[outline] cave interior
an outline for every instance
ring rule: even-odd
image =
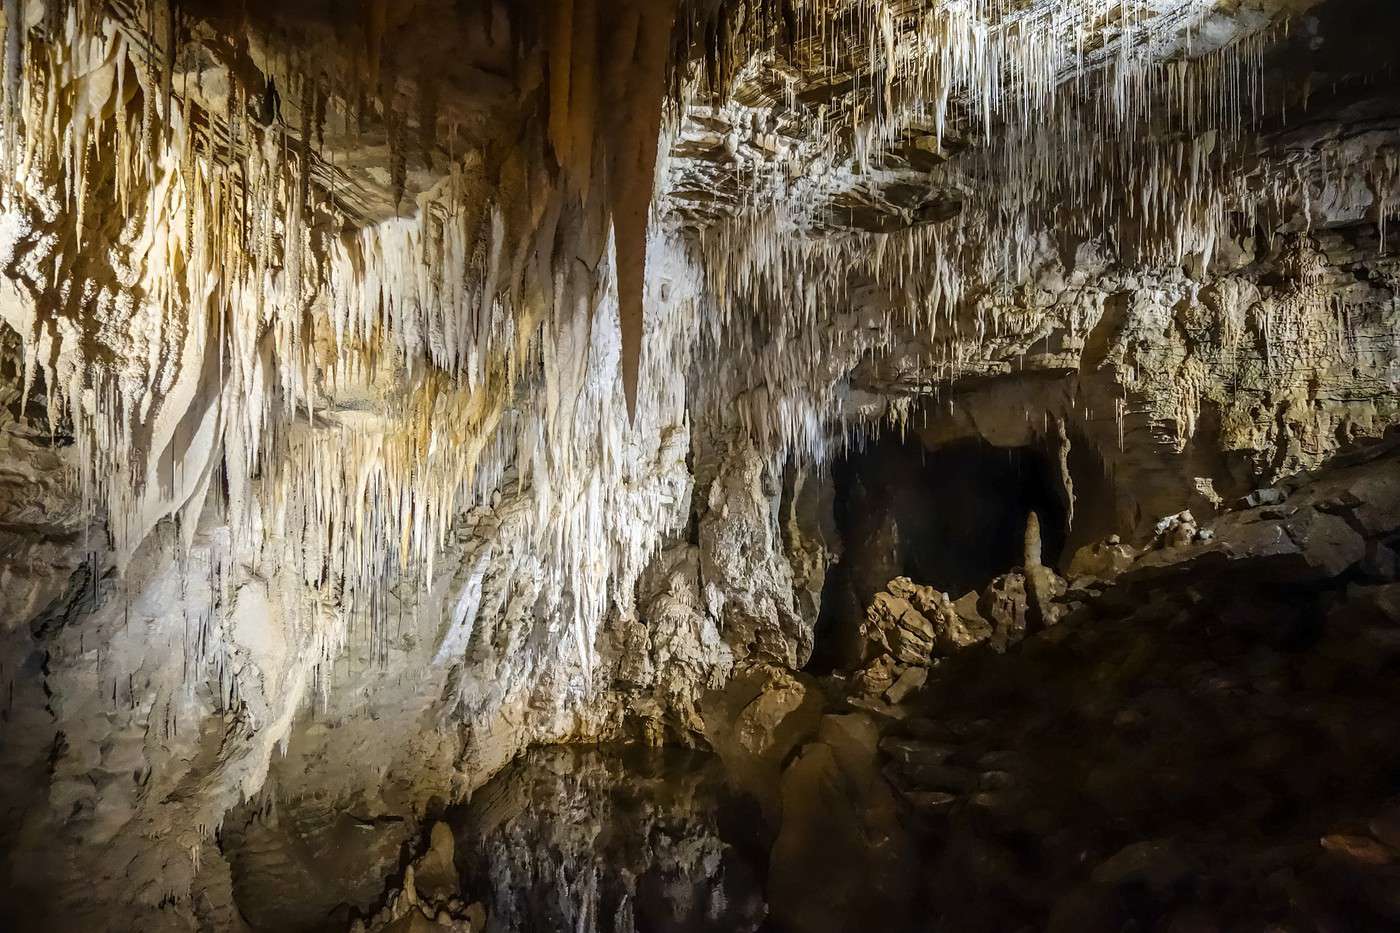
[[[3,0],[0,64],[0,929],[176,933],[896,933],[1330,933],[1400,929],[1400,2],[1355,0]]]

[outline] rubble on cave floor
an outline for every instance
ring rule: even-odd
[[[935,667],[922,691],[880,741],[883,771],[918,821],[914,836],[925,855],[923,897],[944,929],[1116,930],[1121,928],[1202,930],[1379,928],[1400,921],[1400,849],[1393,829],[1400,802],[1400,729],[1393,716],[1400,693],[1400,593],[1393,550],[1400,525],[1400,460],[1392,449],[1303,485],[1285,501],[1222,516],[1209,536],[1165,540],[1124,568],[1116,582],[1069,612],[1063,622],[1006,653],[966,652]]]

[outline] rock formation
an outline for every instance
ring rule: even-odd
[[[1400,545],[1387,431],[1400,421],[1400,100],[1391,80],[1400,13],[1384,0],[615,0],[371,0],[356,4],[271,0],[5,0],[0,141],[0,744],[0,907],[18,929],[475,928],[536,909],[506,889],[452,892],[441,820],[529,746],[612,740],[710,749],[774,822],[767,912],[803,930],[897,901],[916,841],[900,830],[901,799],[938,813],[1016,790],[1011,764],[951,765],[890,725],[985,664],[1033,665],[1046,644],[1073,655],[1086,612],[1127,622],[1132,593],[1164,594],[1184,627],[1208,581],[1233,570],[1326,597],[1325,661],[1295,673],[1331,683],[1373,643],[1389,646]],[[895,498],[860,541],[844,536],[845,465],[885,438],[922,457],[957,447],[1041,471],[1003,544],[1019,555],[953,585],[904,566],[917,517]],[[1018,923],[1045,907],[1063,930],[1132,883],[1177,908],[1199,844],[1116,839],[1073,902],[1017,901]],[[1388,867],[1394,829],[1381,811],[1337,816],[1326,858]],[[578,855],[590,842],[540,822],[488,833],[495,865],[543,866],[542,845]],[[713,870],[720,845],[674,837],[647,852],[731,895]],[[823,837],[882,841],[851,893],[842,864],[803,861]],[[575,877],[555,877],[590,907],[652,898],[624,865],[607,897]],[[758,905],[729,900],[704,915],[725,930],[763,922]],[[608,785],[607,768],[580,762],[577,780]],[[840,788],[840,811],[812,803],[821,787]],[[1108,693],[1145,717],[1154,698]],[[803,886],[821,878],[831,896],[803,903]]]

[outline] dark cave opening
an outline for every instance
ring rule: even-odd
[[[823,673],[858,665],[858,630],[866,605],[892,579],[903,575],[956,597],[985,585],[1022,563],[1026,517],[1034,511],[1041,521],[1044,563],[1057,565],[1065,548],[1067,502],[1053,454],[1035,446],[1000,448],[974,437],[928,449],[916,438],[885,435],[833,463],[835,523],[842,543],[842,556],[828,571],[808,670]]]

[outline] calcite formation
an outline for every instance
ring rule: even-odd
[[[410,834],[390,818],[470,793],[529,744],[621,738],[730,748],[713,694],[751,683],[786,683],[798,709],[813,695],[793,674],[821,647],[824,580],[844,547],[833,521],[831,463],[890,433],[932,450],[961,439],[1050,452],[1066,515],[1066,560],[1002,568],[971,602],[916,579],[871,610],[872,637],[888,648],[879,694],[931,659],[994,633],[999,645],[1052,624],[1047,608],[1120,574],[1233,558],[1242,535],[1288,571],[1328,580],[1357,565],[1395,573],[1389,520],[1358,503],[1305,509],[1272,540],[1242,518],[1222,518],[1216,539],[1155,540],[1155,523],[1189,508],[1198,529],[1400,422],[1400,103],[1390,77],[1398,15],[1385,0],[426,0],[329,4],[303,0],[5,0],[0,155],[0,720],[0,890],[24,929],[239,929],[238,897],[278,874],[257,862],[259,828],[282,806],[318,832],[348,818],[392,853]],[[789,785],[869,773],[843,756],[867,738],[864,722],[833,721]],[[369,909],[385,890],[383,875],[345,887],[339,900]],[[862,784],[868,826],[889,826],[888,793]],[[929,595],[912,629],[889,604]],[[751,744],[771,747],[760,702]]]

